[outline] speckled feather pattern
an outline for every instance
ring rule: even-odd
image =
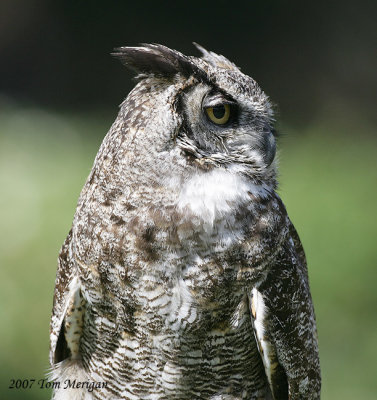
[[[203,58],[188,57],[159,45],[147,45],[137,48],[120,48],[119,53],[124,62],[139,73],[139,82],[123,103],[118,116],[99,149],[91,172],[81,193],[71,230],[60,252],[51,325],[51,377],[56,381],[75,378],[93,382],[107,382],[106,388],[93,390],[55,391],[55,399],[206,399],[210,400],[269,399],[320,399],[320,375],[315,320],[308,282],[305,257],[300,241],[281,200],[276,193],[276,161],[266,154],[273,146],[272,128],[273,118],[269,101],[256,83],[225,58],[202,49]],[[215,91],[238,103],[237,122],[221,130],[202,118],[202,100]],[[267,343],[267,354],[277,367],[267,372],[263,359],[261,344]],[[263,311],[251,309],[253,291],[257,290],[263,300]],[[141,57],[159,57],[155,63],[148,63]]]

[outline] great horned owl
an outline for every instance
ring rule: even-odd
[[[187,56],[161,45],[147,44],[140,47],[123,47],[116,50],[116,57],[137,73],[138,83],[122,104],[118,116],[104,140],[80,196],[72,227],[60,252],[51,325],[50,359],[56,399],[204,399],[208,400],[265,399],[320,399],[320,373],[315,318],[308,282],[306,262],[302,244],[276,191],[275,133],[273,127],[273,114],[269,100],[254,80],[244,74],[226,58],[197,46],[202,53],[201,58]]]

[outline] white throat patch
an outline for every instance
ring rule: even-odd
[[[213,224],[216,219],[220,219],[225,217],[237,208],[240,204],[251,202],[250,196],[251,194],[257,197],[267,197],[268,191],[263,187],[252,183],[246,178],[242,176],[223,169],[216,169],[209,172],[202,172],[195,175],[183,184],[178,202],[178,208],[181,210],[188,208],[194,215],[199,217],[206,223]]]

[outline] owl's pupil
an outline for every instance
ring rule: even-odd
[[[213,115],[214,115],[216,119],[220,119],[224,117],[225,113],[225,109],[224,105],[221,105],[213,107]]]

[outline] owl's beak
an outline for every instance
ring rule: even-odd
[[[267,167],[272,163],[275,157],[276,153],[276,141],[274,136],[270,130],[263,138],[262,140],[262,144],[261,148],[264,161],[266,163]]]
[[[275,137],[269,129],[258,133],[254,132],[241,135],[236,138],[232,138],[227,144],[228,149],[233,153],[238,154],[242,153],[246,157],[246,161],[249,157],[251,164],[259,163],[263,163],[265,168],[271,165],[276,155],[276,148]]]

